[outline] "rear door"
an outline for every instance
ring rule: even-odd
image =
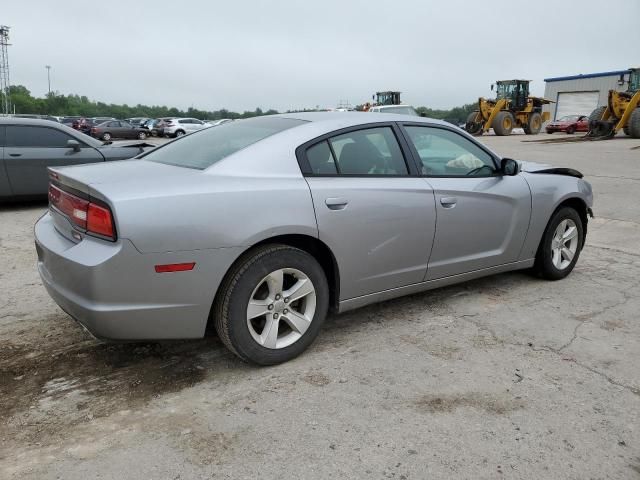
[[[527,233],[531,212],[531,195],[528,185],[522,176],[504,176],[498,173],[498,162],[489,152],[462,134],[447,128],[405,124],[404,131],[417,159],[425,181],[434,189],[437,223],[432,252],[429,260],[426,281],[474,271],[517,261]]]
[[[48,185],[48,178],[47,167],[71,165],[103,161],[103,156],[94,148],[81,142],[79,152],[67,146],[68,140],[78,140],[65,132],[55,128],[42,126],[8,125],[6,129],[4,155],[4,164],[9,182],[14,195],[41,195],[47,193]]]
[[[320,239],[330,247],[340,268],[340,301],[421,282],[424,278],[435,229],[434,192],[424,180],[411,174],[416,172],[415,166],[405,161],[406,146],[397,127],[391,124],[377,124],[342,131],[321,137],[298,149],[297,153],[303,172],[310,187],[317,219]],[[400,146],[405,144],[405,154]]]

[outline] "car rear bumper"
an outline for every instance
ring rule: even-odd
[[[44,285],[50,295],[59,306],[95,336],[102,339],[129,340],[198,338],[204,335],[213,298],[222,277],[235,257],[237,249],[223,249],[141,254],[129,240],[121,239],[113,243],[86,236],[78,244],[69,240],[57,231],[51,213],[47,213],[35,224],[35,238],[38,257],[38,269]],[[191,271],[166,273],[155,273],[155,264],[196,262],[196,267]]]

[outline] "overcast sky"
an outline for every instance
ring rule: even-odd
[[[384,1],[327,0],[137,1],[64,2],[47,0],[2,0],[0,23],[11,26],[10,68],[12,84],[23,84],[39,97],[47,92],[46,64],[50,64],[52,89],[62,93],[76,93],[110,103],[165,105],[186,108],[246,110],[274,108],[282,111],[306,107],[334,107],[342,99],[354,105],[367,101],[376,90],[402,90],[404,103],[447,109],[490,95],[489,85],[497,79],[526,78],[533,80],[533,94],[543,95],[545,77],[614,70],[640,65],[639,0],[519,1],[406,0]]]

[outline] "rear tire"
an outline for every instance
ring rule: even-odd
[[[231,351],[243,360],[261,365],[274,365],[290,360],[302,353],[315,339],[326,317],[329,300],[329,289],[323,269],[315,259],[305,251],[285,245],[265,245],[245,254],[231,269],[221,286],[212,311],[214,325],[220,339]],[[287,296],[300,283],[307,286],[310,291],[306,296],[293,299],[295,294],[291,293],[291,302]],[[271,280],[278,277],[278,272],[285,272],[280,276],[281,282]],[[294,325],[304,318],[299,331]],[[256,311],[256,304],[259,310],[264,309],[263,313]],[[276,328],[273,336],[271,328]]]
[[[106,132],[101,136],[102,140],[106,141],[110,141],[112,138],[111,134],[107,132]]]
[[[571,135],[575,133],[575,127],[568,127],[566,130],[566,134],[567,134]]]
[[[640,107],[637,107],[632,113],[627,125],[628,133],[625,130],[625,133],[635,139],[640,138]]]
[[[465,125],[465,129],[470,135],[478,136],[482,135],[483,131],[483,125],[482,118],[477,110],[469,114]]]
[[[147,134],[144,132],[139,132],[138,135],[138,139],[143,140],[145,140],[147,138]]]
[[[185,135],[185,132],[181,130],[179,130],[175,132],[174,136],[176,137],[180,137]]]
[[[543,235],[537,254],[533,270],[535,274],[548,280],[558,280],[566,277],[573,269],[578,259],[583,246],[584,238],[584,227],[579,214],[574,208],[564,207],[556,211],[552,216]],[[571,227],[575,227],[572,234]]]
[[[535,135],[539,133],[542,127],[542,117],[539,112],[535,112],[530,115],[528,120],[527,129],[525,129],[525,133]]]
[[[507,136],[511,134],[515,123],[515,120],[511,112],[505,111],[500,111],[496,116],[493,121],[492,126],[496,135],[501,136]]]

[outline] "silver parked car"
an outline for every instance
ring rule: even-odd
[[[394,114],[330,113],[295,113],[237,121],[210,128],[162,146],[134,161],[51,169],[50,209],[35,225],[38,266],[45,287],[60,306],[96,336],[111,339],[166,339],[203,337],[208,325],[214,326],[223,342],[240,358],[260,364],[273,364],[291,359],[308,347],[317,335],[329,310],[341,312],[379,301],[505,271],[530,268],[544,278],[557,280],[571,273],[583,246],[592,204],[592,188],[577,171],[500,158],[468,134],[444,122]]]
[[[197,131],[211,126],[210,124],[194,118],[171,118],[165,120],[164,127],[164,136],[177,137]]]

